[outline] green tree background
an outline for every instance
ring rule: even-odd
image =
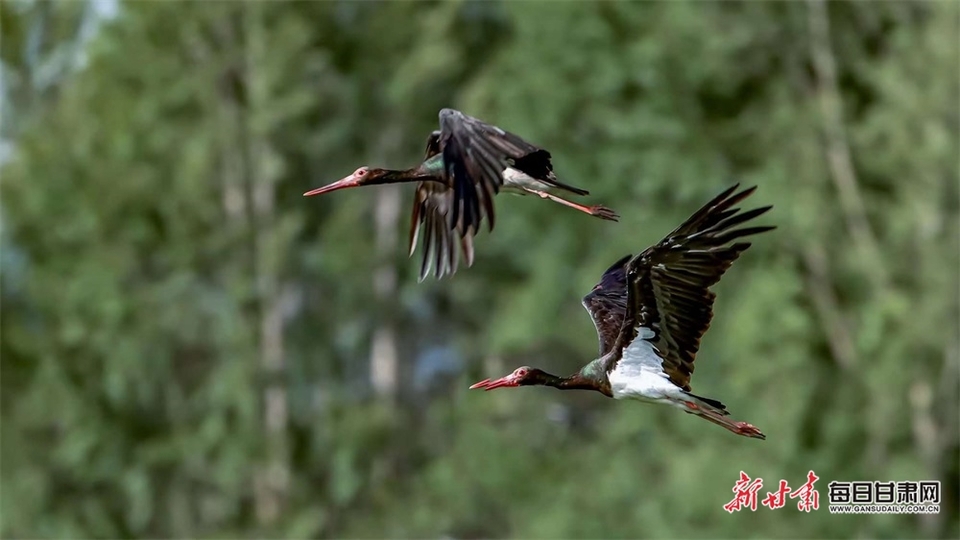
[[[1,534],[5,537],[153,537],[880,538],[959,537],[958,354],[958,118],[960,114],[960,11],[956,2],[808,2],[133,2],[123,3],[4,1],[0,6],[2,69],[2,435]],[[740,438],[676,410],[608,400],[599,395],[541,389],[468,393],[468,384],[526,363],[564,374],[595,358],[595,330],[579,302],[610,262],[648,246],[734,180],[760,186],[753,203],[776,205],[764,220],[780,227],[758,241],[719,285],[715,323],[703,342],[693,387],[766,431],[766,442]],[[411,187],[372,188],[305,200],[301,192],[343,176],[362,164],[404,167],[416,162],[443,106],[452,106],[516,132],[553,151],[557,174],[623,214],[615,225],[530,198],[499,196],[497,227],[477,239],[477,263],[448,280],[416,283],[417,264],[404,253]],[[825,508],[829,480],[941,480],[944,498],[940,515],[830,515]],[[783,478],[796,488],[812,468],[820,478],[821,510],[723,511],[740,470],[765,481],[761,496]]]

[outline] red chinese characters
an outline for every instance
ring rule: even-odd
[[[771,509],[778,509],[784,507],[786,504],[787,498],[790,493],[790,489],[786,480],[779,480],[779,486],[777,492],[768,492],[767,495],[761,504]]]
[[[797,499],[797,507],[799,511],[806,512],[819,509],[819,494],[814,485],[818,478],[812,470],[807,473],[807,480],[802,486],[792,491],[786,480],[780,480],[776,491],[768,492],[760,503],[772,510],[785,507],[788,499]],[[745,472],[741,471],[739,479],[735,484],[732,490],[735,494],[734,498],[722,507],[731,514],[748,506],[753,511],[757,510],[758,493],[763,484],[763,478],[751,479]]]
[[[722,507],[730,513],[740,510],[745,507],[749,507],[752,511],[756,511],[757,507],[757,493],[762,486],[762,479],[759,478],[751,480],[747,474],[741,471],[740,478],[736,483],[732,490],[736,496],[729,502]]]
[[[814,487],[814,483],[819,479],[811,469],[807,476],[807,482],[789,495],[791,499],[795,498],[799,498],[797,504],[798,510],[805,512],[819,509],[819,493]]]

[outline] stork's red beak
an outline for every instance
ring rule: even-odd
[[[483,389],[487,391],[503,387],[514,387],[519,386],[518,382],[509,376],[495,380],[485,379],[485,380],[478,382],[469,387],[469,389]]]
[[[319,195],[342,189],[356,187],[360,185],[359,181],[352,175],[330,184],[310,191],[303,194],[303,196],[310,196]]]

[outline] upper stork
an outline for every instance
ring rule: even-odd
[[[431,265],[437,278],[454,273],[458,266],[457,236],[468,266],[474,261],[473,236],[478,232],[483,216],[487,217],[489,230],[493,229],[495,219],[493,198],[501,189],[518,194],[533,194],[603,219],[617,221],[619,216],[611,210],[600,205],[586,206],[564,199],[551,191],[565,192],[580,196],[589,195],[589,191],[562,183],[554,175],[550,152],[531,144],[509,132],[452,109],[444,108],[439,113],[440,130],[432,132],[428,138],[424,160],[414,168],[403,170],[361,167],[350,175],[334,183],[306,192],[304,196],[318,195],[346,188],[395,183],[417,182],[409,236],[409,255],[415,251],[420,229],[424,229],[424,248],[419,277],[421,282],[430,272]]]
[[[659,243],[634,256],[627,255],[609,268],[582,302],[594,321],[600,344],[599,357],[569,377],[558,377],[530,367],[521,367],[501,379],[480,381],[469,388],[491,389],[539,384],[562,389],[593,389],[616,399],[630,399],[673,406],[717,424],[739,435],[765,440],[764,434],[752,424],[731,420],[725,406],[717,400],[696,395],[691,392],[690,380],[701,338],[710,325],[715,294],[710,289],[750,244],[736,239],[771,230],[772,226],[736,227],[768,211],[771,205],[743,212],[733,207],[752,193],[755,187],[735,193],[737,184],[705,205]]]

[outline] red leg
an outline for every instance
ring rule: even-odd
[[[693,402],[685,401],[683,403],[689,413],[695,414],[736,434],[752,438],[765,439],[765,435],[756,427],[746,422],[739,421],[735,421],[706,407],[702,407]]]
[[[525,188],[521,188],[528,192],[539,196],[542,198],[547,199],[599,218],[612,221],[619,221],[619,216],[616,212],[601,205],[587,206],[572,202],[562,198],[543,191],[523,187]]]

